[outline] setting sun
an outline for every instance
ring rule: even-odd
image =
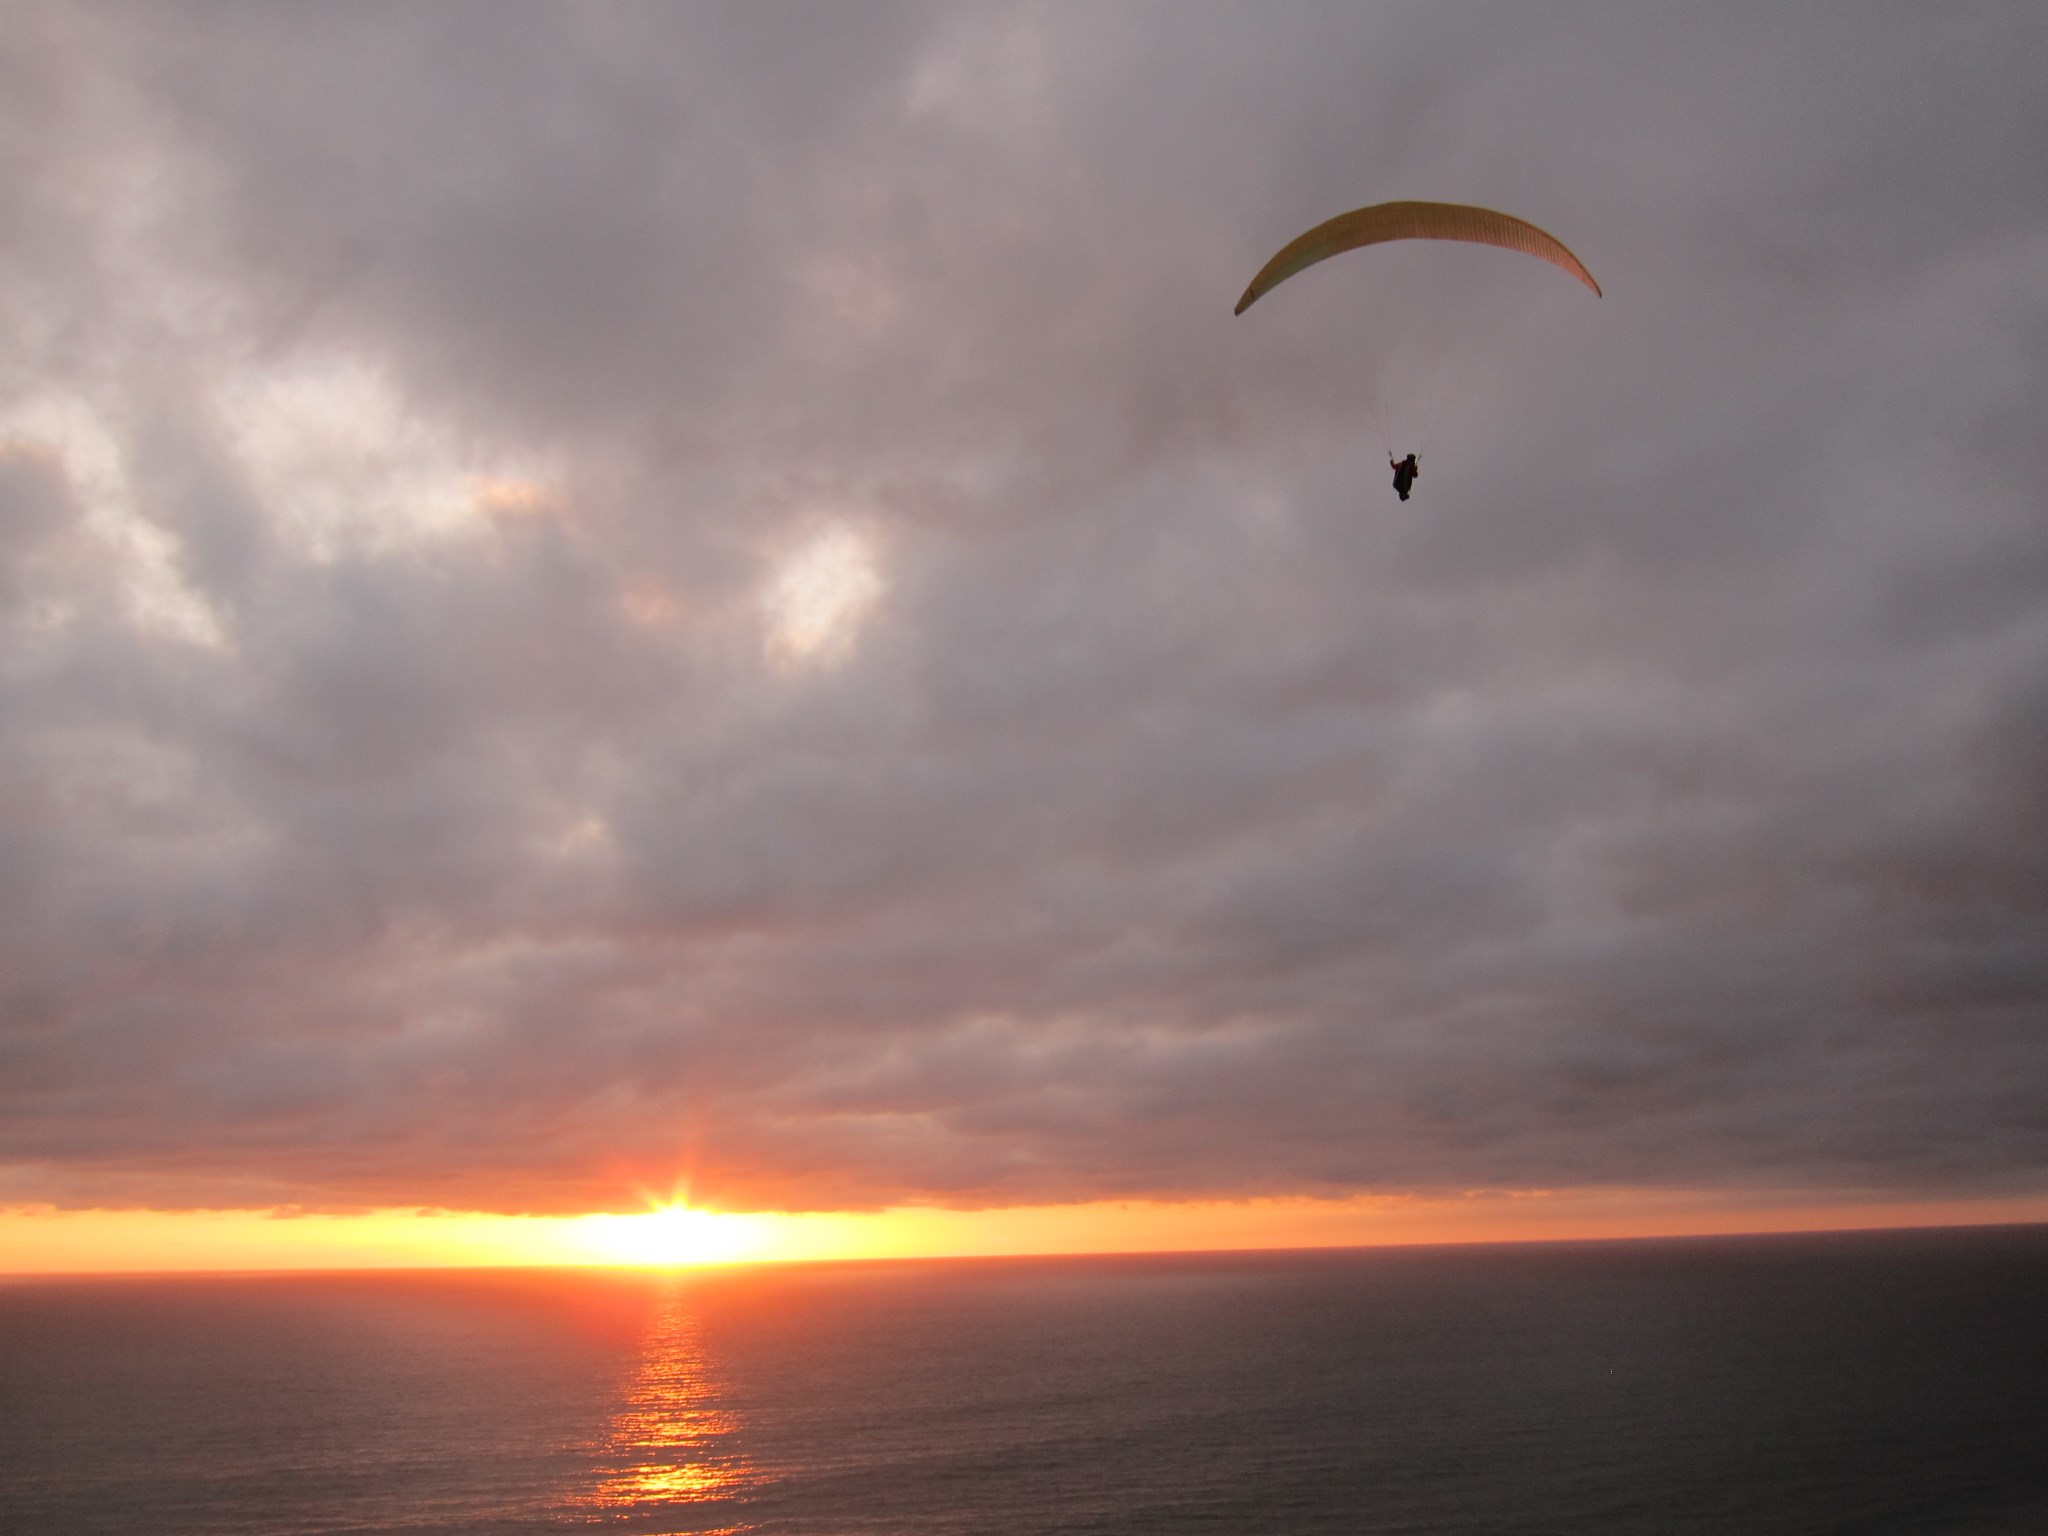
[[[571,1241],[601,1262],[654,1267],[723,1263],[764,1256],[773,1243],[769,1225],[760,1218],[698,1209],[676,1204],[638,1215],[596,1215],[574,1221]]]

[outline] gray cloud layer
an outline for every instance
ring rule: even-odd
[[[0,50],[0,1201],[585,1209],[687,1176],[701,1198],[785,1206],[1599,1185],[1996,1193],[2048,1184],[2048,194],[2047,16],[2023,5],[1647,13],[1626,8],[1179,6],[9,8]],[[1491,252],[1391,253],[1312,273],[1233,320],[1236,293],[1281,240],[1343,207],[1409,195],[1504,205],[1562,234],[1608,287],[1603,302]],[[773,595],[836,548],[879,589],[808,655]],[[1392,499],[1378,425],[1429,437],[1417,500]]]

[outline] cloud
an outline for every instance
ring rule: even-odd
[[[2047,228],[2020,145],[2048,130],[2031,75],[2042,24],[2006,7],[1792,19],[1770,10],[1618,20],[1604,8],[1086,12],[1022,4],[792,17],[745,7],[526,16],[464,6],[294,15],[76,8],[11,30],[0,54],[0,341],[0,1198],[79,1204],[620,1208],[684,1179],[703,1200],[782,1207],[1587,1186],[1981,1194],[2040,1189],[2048,1160],[2048,856],[2048,450],[2040,445]],[[1606,284],[1605,300],[1483,251],[1318,271],[1235,319],[1244,279],[1287,236],[1347,205],[1414,194],[1502,204],[1561,232]],[[1392,499],[1378,431],[1429,440],[1416,501]]]

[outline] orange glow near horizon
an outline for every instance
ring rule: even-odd
[[[1362,1196],[1339,1200],[1290,1198],[1229,1202],[1116,1202],[971,1210],[900,1208],[874,1212],[726,1213],[673,1204],[635,1215],[552,1217],[396,1210],[354,1215],[311,1215],[256,1211],[57,1211],[46,1207],[0,1209],[0,1275],[562,1265],[668,1267],[751,1262],[1209,1250],[1551,1240],[1865,1228],[2048,1222],[2048,1198],[1866,1203],[1790,1199],[1770,1204],[1730,1195],[1563,1191],[1516,1194],[1485,1192],[1450,1198]]]
[[[575,1217],[565,1231],[571,1246],[587,1253],[591,1262],[640,1267],[677,1267],[775,1258],[774,1217],[717,1212],[673,1203],[642,1214]]]

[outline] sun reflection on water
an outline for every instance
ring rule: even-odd
[[[665,1295],[621,1407],[613,1414],[605,1437],[594,1446],[597,1480],[569,1501],[596,1521],[664,1507],[736,1498],[756,1480],[733,1438],[741,1423],[738,1415],[720,1405],[696,1319],[680,1286]],[[744,1531],[745,1526],[726,1526],[721,1531]]]

